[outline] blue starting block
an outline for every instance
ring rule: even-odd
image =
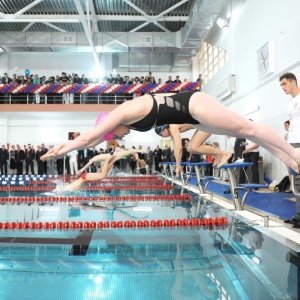
[[[257,184],[237,184],[234,171],[237,168],[243,168],[248,167],[254,165],[250,162],[243,162],[239,163],[224,164],[221,168],[227,170],[228,174],[229,181],[232,198],[234,203],[235,207],[236,210],[240,210],[244,209],[244,204],[247,197],[250,192],[254,190],[263,188],[267,188],[267,185]],[[240,199],[238,191],[239,190],[244,190],[246,191],[241,201]]]
[[[210,181],[217,178],[210,179],[202,174],[204,174],[204,168],[209,165],[211,165],[211,163],[207,162],[198,162],[196,163],[186,163],[185,165],[188,167],[194,167],[197,180],[197,183],[199,190],[200,193],[203,194],[206,192],[206,188]],[[193,172],[187,172],[186,175],[188,176],[192,176]],[[206,182],[206,184],[204,184],[204,180],[208,180]]]

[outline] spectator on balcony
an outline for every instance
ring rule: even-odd
[[[174,82],[179,83],[181,83],[180,77],[177,75],[175,80],[174,81]]]
[[[157,84],[160,85],[162,84],[162,80],[163,79],[159,78]]]
[[[110,75],[107,79],[107,80],[110,84],[114,84],[115,79],[113,77],[111,73]]]
[[[18,102],[17,99],[19,98],[19,94],[17,93],[11,93],[11,103],[15,103],[14,104]],[[18,79],[16,74],[13,74],[11,84],[20,84],[20,80]]]
[[[201,88],[203,84],[202,74],[199,74],[198,79],[197,77],[196,81],[199,85],[199,91],[201,91]]]
[[[125,77],[124,84],[133,84],[133,83],[130,79],[130,77],[126,75]]]
[[[173,76],[169,76],[167,81],[165,82],[168,83],[169,83],[173,82],[172,77]]]
[[[140,83],[143,84],[145,83],[145,79],[144,76],[141,76],[140,79]]]
[[[35,74],[33,80],[32,79],[32,84],[35,85],[40,84],[41,82],[40,77],[39,79],[38,74]],[[32,103],[40,104],[40,96],[39,92],[34,92],[34,102]]]
[[[59,79],[59,83],[63,85],[66,85],[70,83],[70,81],[65,72],[62,72],[62,76]],[[70,103],[70,99],[69,94],[65,93],[63,93],[62,98],[63,103],[68,104]]]
[[[151,77],[149,83],[154,84],[156,84],[155,78],[153,77]]]
[[[23,84],[22,85],[26,84],[26,81],[24,76],[22,74],[20,77],[19,84]]]
[[[11,83],[12,79],[10,77],[9,78],[7,73],[4,73],[3,77],[1,79],[1,83],[3,84],[7,84]],[[9,103],[9,94],[5,94],[4,97],[4,102],[2,103],[7,104]]]
[[[4,84],[9,84],[12,80],[8,75],[7,73],[4,73],[3,77],[1,79],[1,83]]]
[[[19,81],[16,74],[13,74],[11,83],[14,84],[19,84]]]
[[[82,74],[81,80],[81,84],[86,85],[84,84],[89,84],[89,81],[87,77],[85,77],[85,74]],[[82,93],[81,95],[82,99],[81,97],[81,103],[84,104],[86,103],[87,93]]]
[[[124,84],[124,80],[119,73],[118,75],[117,73],[117,77],[115,79],[114,83],[117,84]]]

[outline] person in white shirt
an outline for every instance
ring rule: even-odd
[[[291,95],[292,98],[289,104],[288,113],[290,124],[289,128],[288,141],[293,147],[298,148],[300,147],[300,89],[298,86],[296,76],[292,73],[285,73],[280,77],[279,81],[282,88],[285,93]]]
[[[228,159],[228,163],[231,163],[233,161],[234,157],[234,148],[236,139],[235,137],[227,136],[226,150],[225,151],[229,153],[232,153],[232,156]]]
[[[292,96],[291,100],[288,107],[288,115],[290,124],[288,130],[287,141],[295,148],[300,148],[300,88],[298,87],[297,80],[296,76],[292,73],[286,73],[279,77],[280,85],[285,93]],[[285,222],[290,222],[300,227],[300,200],[297,198],[296,204],[296,208],[297,214],[290,219]],[[300,189],[300,183],[297,179],[295,182],[295,188],[298,192]]]
[[[69,162],[70,164],[70,168],[71,174],[76,175],[78,171],[78,151],[76,150],[74,150],[70,152],[69,151],[68,155],[70,158]]]

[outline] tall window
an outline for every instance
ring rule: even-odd
[[[213,75],[217,73],[219,69],[223,67],[223,66],[227,60],[227,54],[225,50],[214,45],[203,42],[198,52],[198,58],[199,74],[202,74],[202,77],[204,80],[206,82],[213,77]]]

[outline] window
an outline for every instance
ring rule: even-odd
[[[200,49],[199,49],[197,57],[198,61],[198,64],[199,74],[202,74],[202,77],[206,82],[213,77],[214,73],[215,74],[223,67],[227,60],[227,54],[225,50],[216,46],[203,42]]]

